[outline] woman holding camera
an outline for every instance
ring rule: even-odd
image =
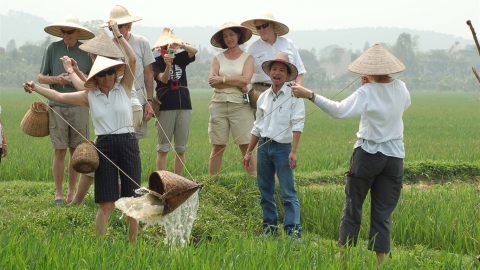
[[[212,46],[227,50],[216,55],[212,61],[210,73],[209,84],[213,88],[214,92],[210,105],[210,117],[208,130],[210,143],[212,144],[212,150],[209,162],[209,171],[210,175],[215,175],[219,173],[222,162],[223,153],[229,141],[229,134],[231,129],[234,140],[234,144],[238,144],[243,157],[245,155],[250,141],[250,130],[254,122],[254,116],[253,111],[248,101],[248,97],[247,93],[251,88],[250,82],[253,75],[254,67],[254,61],[253,57],[241,49],[239,45],[243,44],[251,38],[252,32],[248,28],[232,22],[227,22],[212,36],[211,41]],[[256,168],[253,166],[245,170],[251,175],[256,175]],[[256,164],[254,159],[251,164]]]
[[[156,95],[161,104],[159,112],[154,112],[158,120],[156,124],[158,145],[157,143],[157,151],[156,170],[166,170],[167,166],[167,156],[170,149],[172,138],[174,139],[175,158],[174,167],[174,173],[181,175],[185,162],[185,155],[188,145],[187,145],[192,114],[192,108],[189,90],[187,86],[186,66],[195,61],[195,55],[198,51],[196,48],[184,42],[179,38],[168,28],[164,28],[163,32],[155,44],[153,49],[159,49],[160,56],[156,57],[153,64],[154,76],[156,83]]]

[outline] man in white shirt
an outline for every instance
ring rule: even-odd
[[[142,124],[136,131],[136,135],[137,139],[142,139],[147,137],[147,123],[153,115],[153,110],[151,105],[153,104],[153,98],[154,82],[152,64],[155,60],[149,44],[148,40],[142,36],[132,34],[130,31],[132,27],[132,23],[141,20],[142,18],[130,15],[128,11],[124,6],[117,5],[111,10],[109,20],[113,20],[118,23],[119,31],[132,48],[137,59],[136,66],[136,77],[133,87],[142,106],[144,106],[144,115]],[[100,27],[107,27],[107,23],[103,23]],[[118,42],[118,37],[113,37],[114,41]],[[124,72],[129,72],[127,68]]]
[[[254,58],[254,73],[251,82],[253,90],[256,91],[263,92],[271,86],[272,82],[269,76],[263,72],[262,65],[265,61],[272,60],[280,52],[285,52],[288,56],[289,62],[296,66],[298,70],[298,76],[294,79],[297,84],[302,84],[304,79],[305,69],[297,48],[291,40],[282,36],[289,32],[289,28],[284,24],[275,20],[273,15],[267,12],[242,23],[242,25],[250,29],[254,35],[259,35],[260,39],[251,44],[247,49],[247,53],[251,54]],[[250,91],[250,96],[252,97],[254,91]]]
[[[242,165],[247,169],[251,166],[250,162],[251,154],[258,142],[259,145],[257,151],[257,179],[261,197],[261,205],[263,212],[263,229],[265,234],[276,234],[278,222],[277,210],[275,200],[275,174],[277,174],[280,186],[282,199],[285,211],[285,215],[283,223],[285,234],[294,238],[300,238],[302,229],[300,222],[300,210],[297,191],[295,189],[293,171],[297,166],[297,160],[296,153],[301,134],[303,132],[305,113],[304,103],[302,99],[292,98],[291,89],[287,82],[295,80],[298,73],[297,67],[289,62],[287,54],[279,52],[274,60],[266,61],[262,64],[262,70],[271,77],[272,86],[261,94],[257,102],[256,120],[253,127],[251,139]]]

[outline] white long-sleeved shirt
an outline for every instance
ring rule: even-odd
[[[303,99],[292,98],[291,93],[291,88],[285,83],[276,95],[271,87],[268,89],[259,96],[257,103],[256,119],[251,133],[258,137],[268,137],[279,143],[293,143],[293,131],[303,132],[305,117],[305,109]]]
[[[359,130],[356,135],[358,139],[354,147],[360,147],[370,153],[380,152],[388,156],[403,158],[405,157],[405,152],[403,142],[403,133],[404,127],[402,117],[404,112],[410,106],[411,102],[409,93],[404,82],[397,79],[390,83],[368,83],[362,86],[351,95],[340,102],[333,101],[319,95],[316,95],[314,103],[332,118],[350,118],[361,116],[359,126]]]

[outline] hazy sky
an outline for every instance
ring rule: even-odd
[[[272,0],[243,0],[239,1],[223,0],[189,0],[167,1],[123,0],[119,1],[105,0],[62,1],[58,0],[37,1],[27,0],[0,0],[0,14],[7,14],[9,10],[23,11],[42,17],[48,21],[53,22],[59,21],[66,15],[71,13],[78,17],[81,22],[96,19],[107,20],[111,9],[117,4],[124,5],[132,15],[141,16],[143,20],[135,23],[139,25],[161,27],[207,26],[220,27],[224,22],[233,21],[238,23],[254,17],[264,11],[271,11],[276,19],[288,25],[291,30],[340,29],[359,27],[402,27],[423,30],[430,30],[467,38],[473,38],[466,22],[469,18],[480,35],[480,0],[351,0],[333,0],[329,1],[311,0],[276,1]]]

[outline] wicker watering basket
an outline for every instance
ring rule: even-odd
[[[49,135],[49,126],[48,107],[46,103],[40,102],[33,102],[30,108],[25,115],[22,120],[20,126],[22,130],[27,134],[34,137],[44,137]]]
[[[77,147],[72,156],[72,165],[75,171],[85,174],[94,172],[97,170],[99,163],[99,157],[97,151],[94,146],[93,142],[88,140],[84,140],[78,143]]]
[[[157,197],[164,202],[164,209],[162,215],[165,215],[173,211],[183,203],[200,188],[204,186],[176,174],[166,171],[161,170],[152,173],[149,178],[149,189],[157,193],[158,193]]]
[[[152,107],[154,114],[153,118],[154,117],[158,117],[160,112],[160,107],[161,103],[156,96],[155,98],[154,96],[152,104]]]

